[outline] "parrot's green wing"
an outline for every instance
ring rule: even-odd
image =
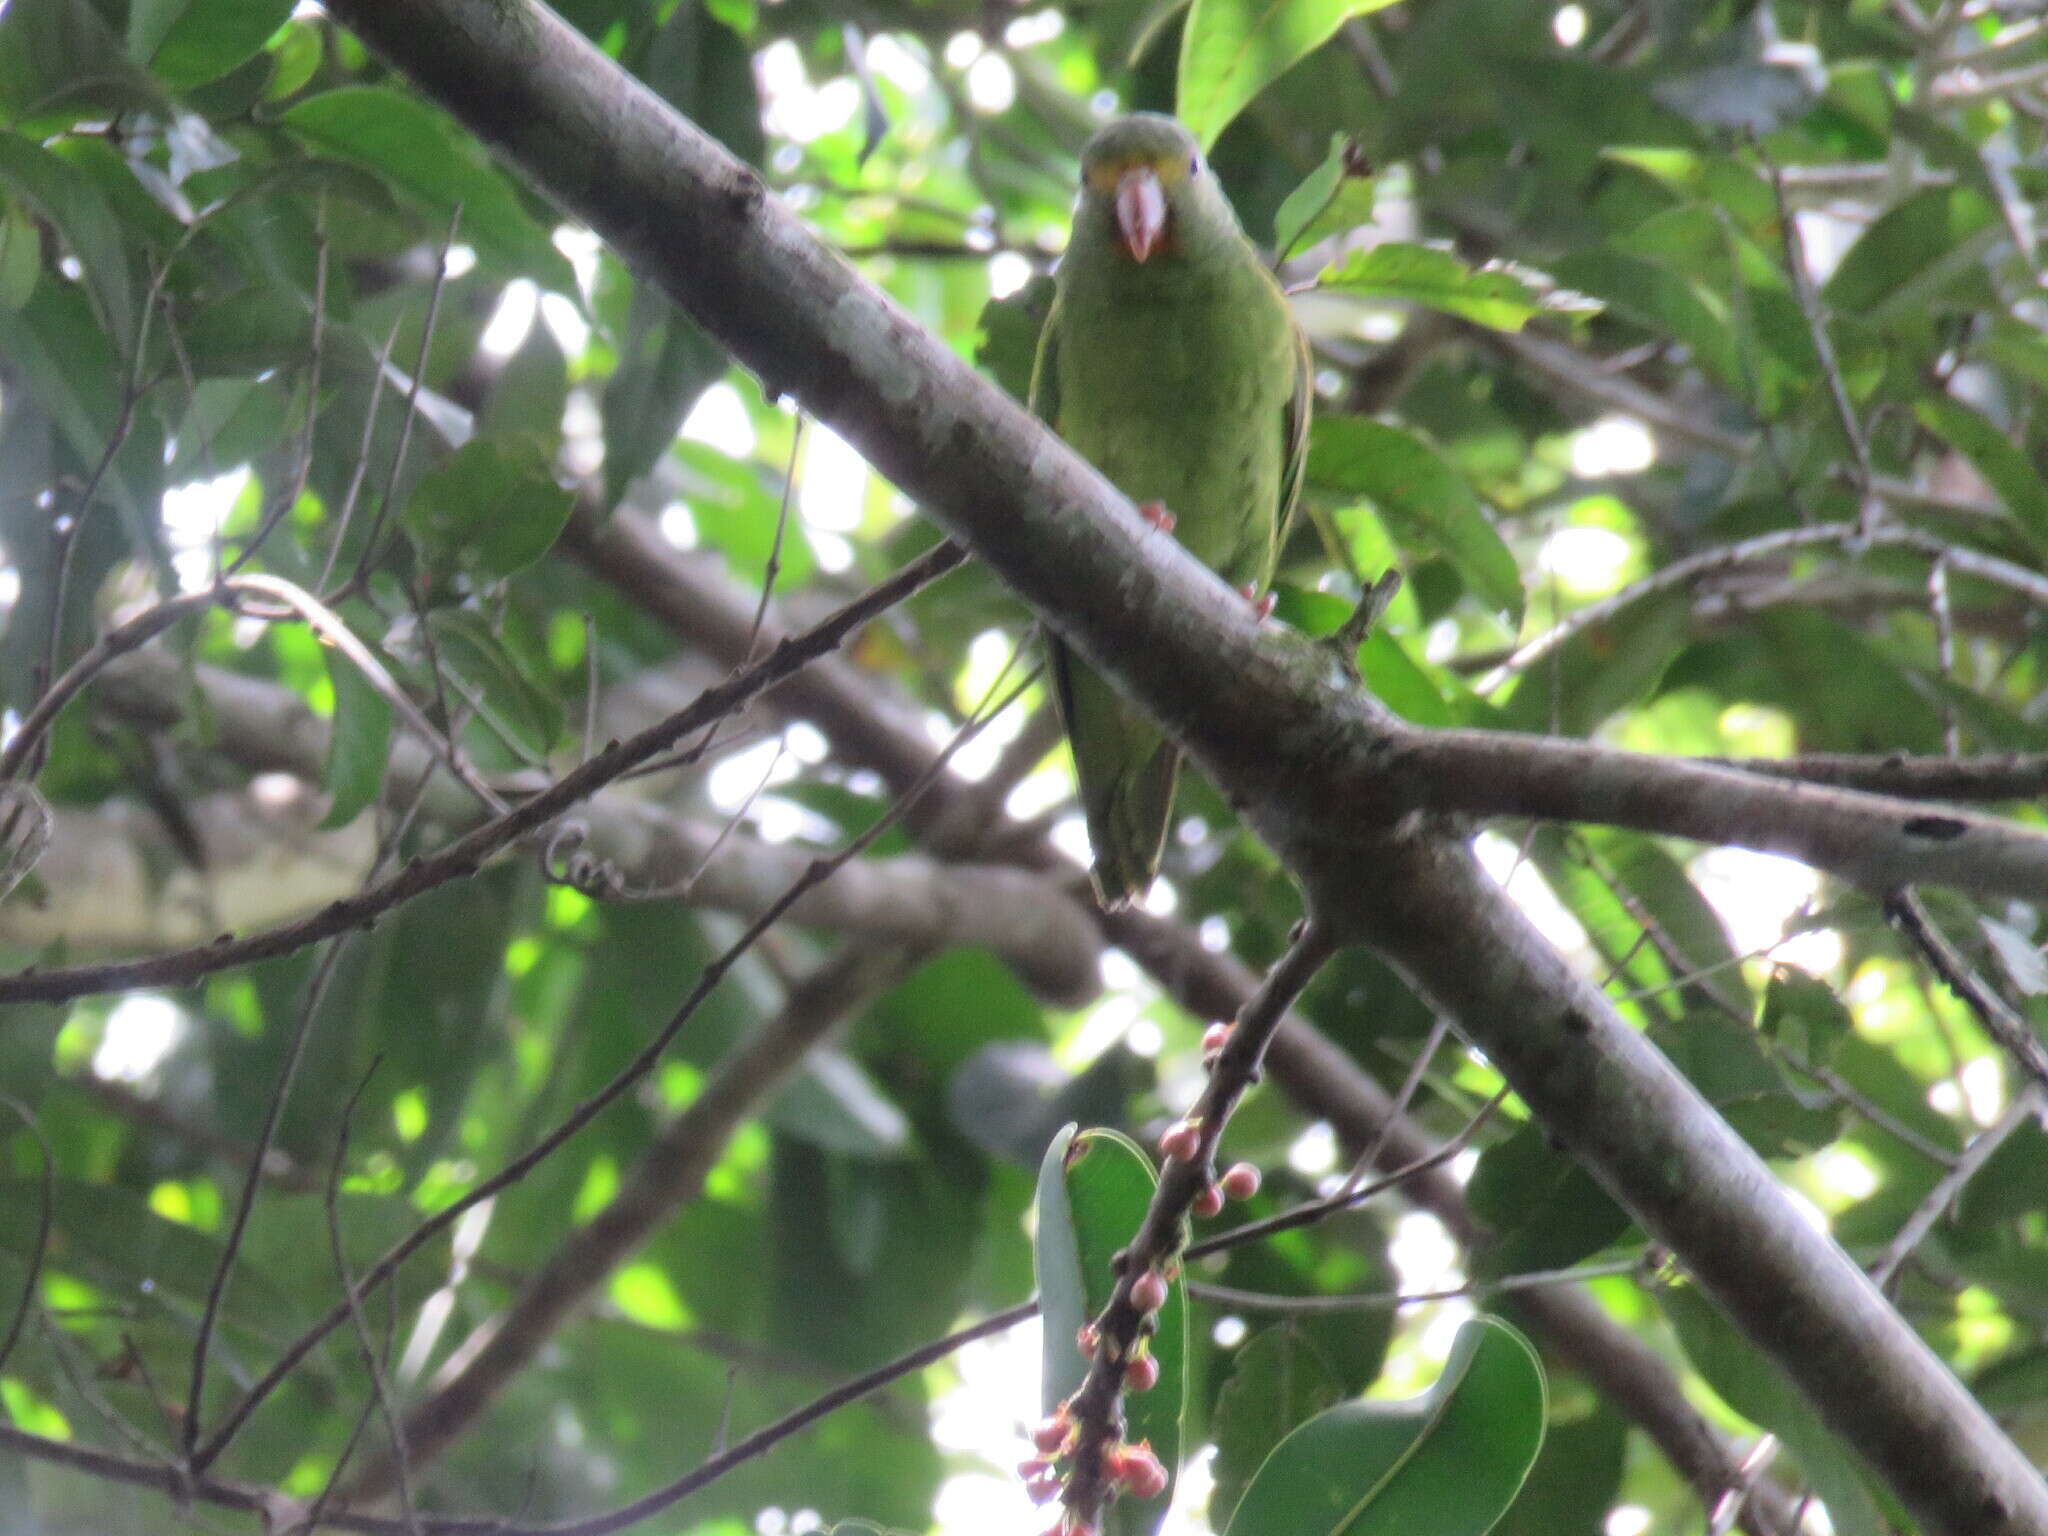
[[[1126,702],[1099,674],[1076,659],[1065,643],[1048,631],[1046,643],[1054,697],[1074,755],[1077,784],[1089,830],[1094,862],[1090,873],[1099,902],[1109,910],[1129,904],[1147,891],[1155,874],[1171,811],[1181,758],[1181,752],[1146,714]],[[1028,407],[1057,431],[1060,425],[1057,356],[1062,317],[1057,296],[1041,329]]]
[[[1278,504],[1274,552],[1276,562],[1284,548],[1299,501],[1305,476],[1313,398],[1313,367],[1306,333],[1297,324],[1293,331],[1295,347],[1295,375],[1293,392],[1283,418],[1282,428],[1285,447]]]

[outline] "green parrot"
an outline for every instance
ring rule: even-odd
[[[1192,133],[1171,117],[1137,112],[1103,127],[1081,153],[1082,188],[1034,366],[1030,406],[1165,531],[1175,531],[1190,551],[1254,600],[1272,576],[1281,536],[1298,495],[1312,398],[1309,352],[1279,286],[1246,236]],[[1052,637],[1048,655],[1056,699],[1068,733],[1093,852],[1093,881],[1099,903],[1112,910],[1143,896],[1157,873],[1182,755],[1156,723]]]

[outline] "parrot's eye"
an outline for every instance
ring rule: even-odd
[[[1192,178],[1200,175],[1202,162],[1199,151],[1191,156],[1189,164],[1189,173]]]

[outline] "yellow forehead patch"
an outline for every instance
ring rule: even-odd
[[[1170,190],[1186,180],[1189,170],[1188,161],[1176,154],[1161,156],[1128,156],[1099,162],[1086,169],[1086,180],[1089,190],[1106,195],[1113,192],[1124,174],[1135,168],[1151,168],[1164,188]]]

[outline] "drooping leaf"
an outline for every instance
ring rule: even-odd
[[[1177,112],[1206,150],[1225,128],[1268,85],[1331,37],[1346,19],[1389,6],[1394,0],[1194,0],[1183,34],[1176,95]]]

